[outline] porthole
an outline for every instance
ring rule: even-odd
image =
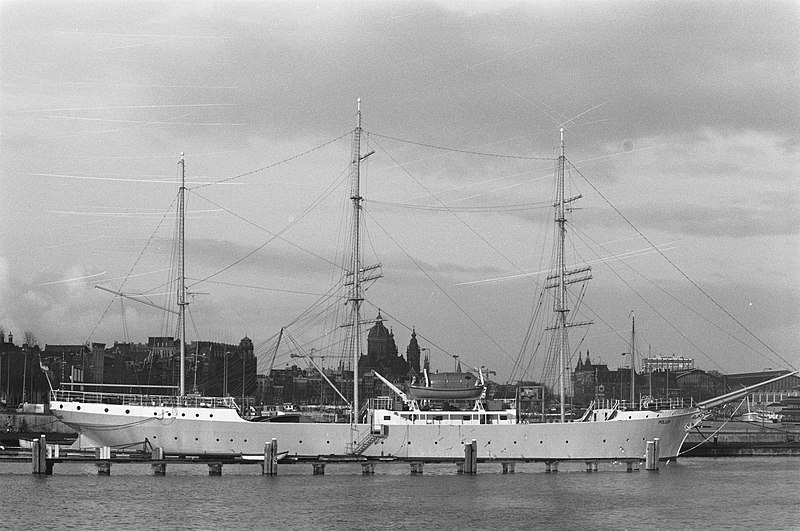
[[[104,412],[108,413],[109,409],[108,411],[108,408],[104,408]]]
[[[156,438],[157,440],[157,436],[153,436],[154,441]]]
[[[81,410],[81,406],[77,406],[76,410],[77,408],[77,410]]]
[[[211,417],[209,418],[213,418],[213,414],[208,415]]]
[[[156,412],[154,412],[154,416],[157,416],[158,413]]]
[[[130,414],[130,410],[128,409],[126,409],[125,413],[128,414]]]
[[[60,404],[59,407],[61,409],[63,409],[63,404]]]
[[[181,416],[184,417],[185,417],[185,413],[181,413]]]
[[[218,439],[217,437],[216,442],[219,442],[219,438]]]
[[[196,416],[197,417],[199,418],[199,413],[197,413]]]
[[[247,441],[245,438],[244,443],[247,443]]]
[[[603,439],[603,443],[606,443],[606,439]]]
[[[517,443],[517,441],[515,441],[512,443],[516,445]]]
[[[568,444],[570,442],[567,440],[566,439],[565,444]]]
[[[199,439],[197,438],[195,438],[195,441],[199,441]]]
[[[173,437],[175,438],[173,439],[177,441],[179,439],[177,437]]]
[[[302,444],[302,440],[301,441],[300,439],[299,444]]]
[[[540,440],[540,444],[543,444],[543,442],[544,441]]]

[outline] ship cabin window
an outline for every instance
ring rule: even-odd
[[[468,421],[472,420],[472,416],[470,415],[463,415],[463,419],[464,421]]]
[[[505,421],[508,420],[508,416],[506,415],[500,415],[499,418],[501,421]]]
[[[389,415],[384,415],[383,419],[384,421],[388,421],[391,420],[391,416]]]

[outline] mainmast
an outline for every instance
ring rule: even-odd
[[[185,353],[186,327],[185,310],[187,305],[186,298],[185,271],[185,194],[185,175],[184,154],[182,153],[179,161],[181,184],[179,191],[179,235],[178,240],[179,264],[178,293],[179,319],[180,363],[180,383],[179,391],[181,396],[185,395]]]
[[[557,163],[557,181],[556,222],[558,234],[557,255],[558,294],[556,298],[557,328],[559,347],[559,383],[560,405],[560,421],[565,423],[565,403],[566,399],[565,378],[565,373],[567,354],[567,312],[568,314],[566,291],[565,237],[566,231],[564,184],[565,159],[564,138],[564,131],[563,126],[560,130],[560,153]]]
[[[351,199],[353,208],[352,229],[352,251],[351,264],[353,279],[349,301],[351,305],[351,328],[353,380],[353,395],[351,423],[357,423],[360,409],[359,394],[359,383],[358,366],[361,355],[360,308],[363,299],[361,291],[360,227],[360,214],[362,197],[360,195],[360,163],[361,159],[360,150],[361,122],[360,97],[357,101],[357,124],[353,135],[352,152]]]

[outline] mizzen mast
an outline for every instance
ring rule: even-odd
[[[185,265],[185,173],[184,154],[182,152],[179,163],[181,184],[179,191],[178,205],[179,217],[178,257],[179,267],[178,283],[179,329],[180,353],[180,377],[179,390],[180,396],[185,396],[185,361],[186,353],[185,349],[186,337],[186,325],[185,312],[187,304],[186,299]]]

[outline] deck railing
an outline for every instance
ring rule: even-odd
[[[238,409],[234,399],[230,397],[204,397],[192,395],[184,396],[156,395],[131,394],[127,393],[95,392],[58,390],[51,390],[51,401],[96,403],[141,406],[168,407],[232,408]]]
[[[693,404],[691,399],[687,400],[683,398],[655,399],[644,397],[639,400],[634,402],[627,400],[599,399],[593,402],[591,409],[616,409],[625,411],[638,410],[655,410],[678,409],[691,407]]]

